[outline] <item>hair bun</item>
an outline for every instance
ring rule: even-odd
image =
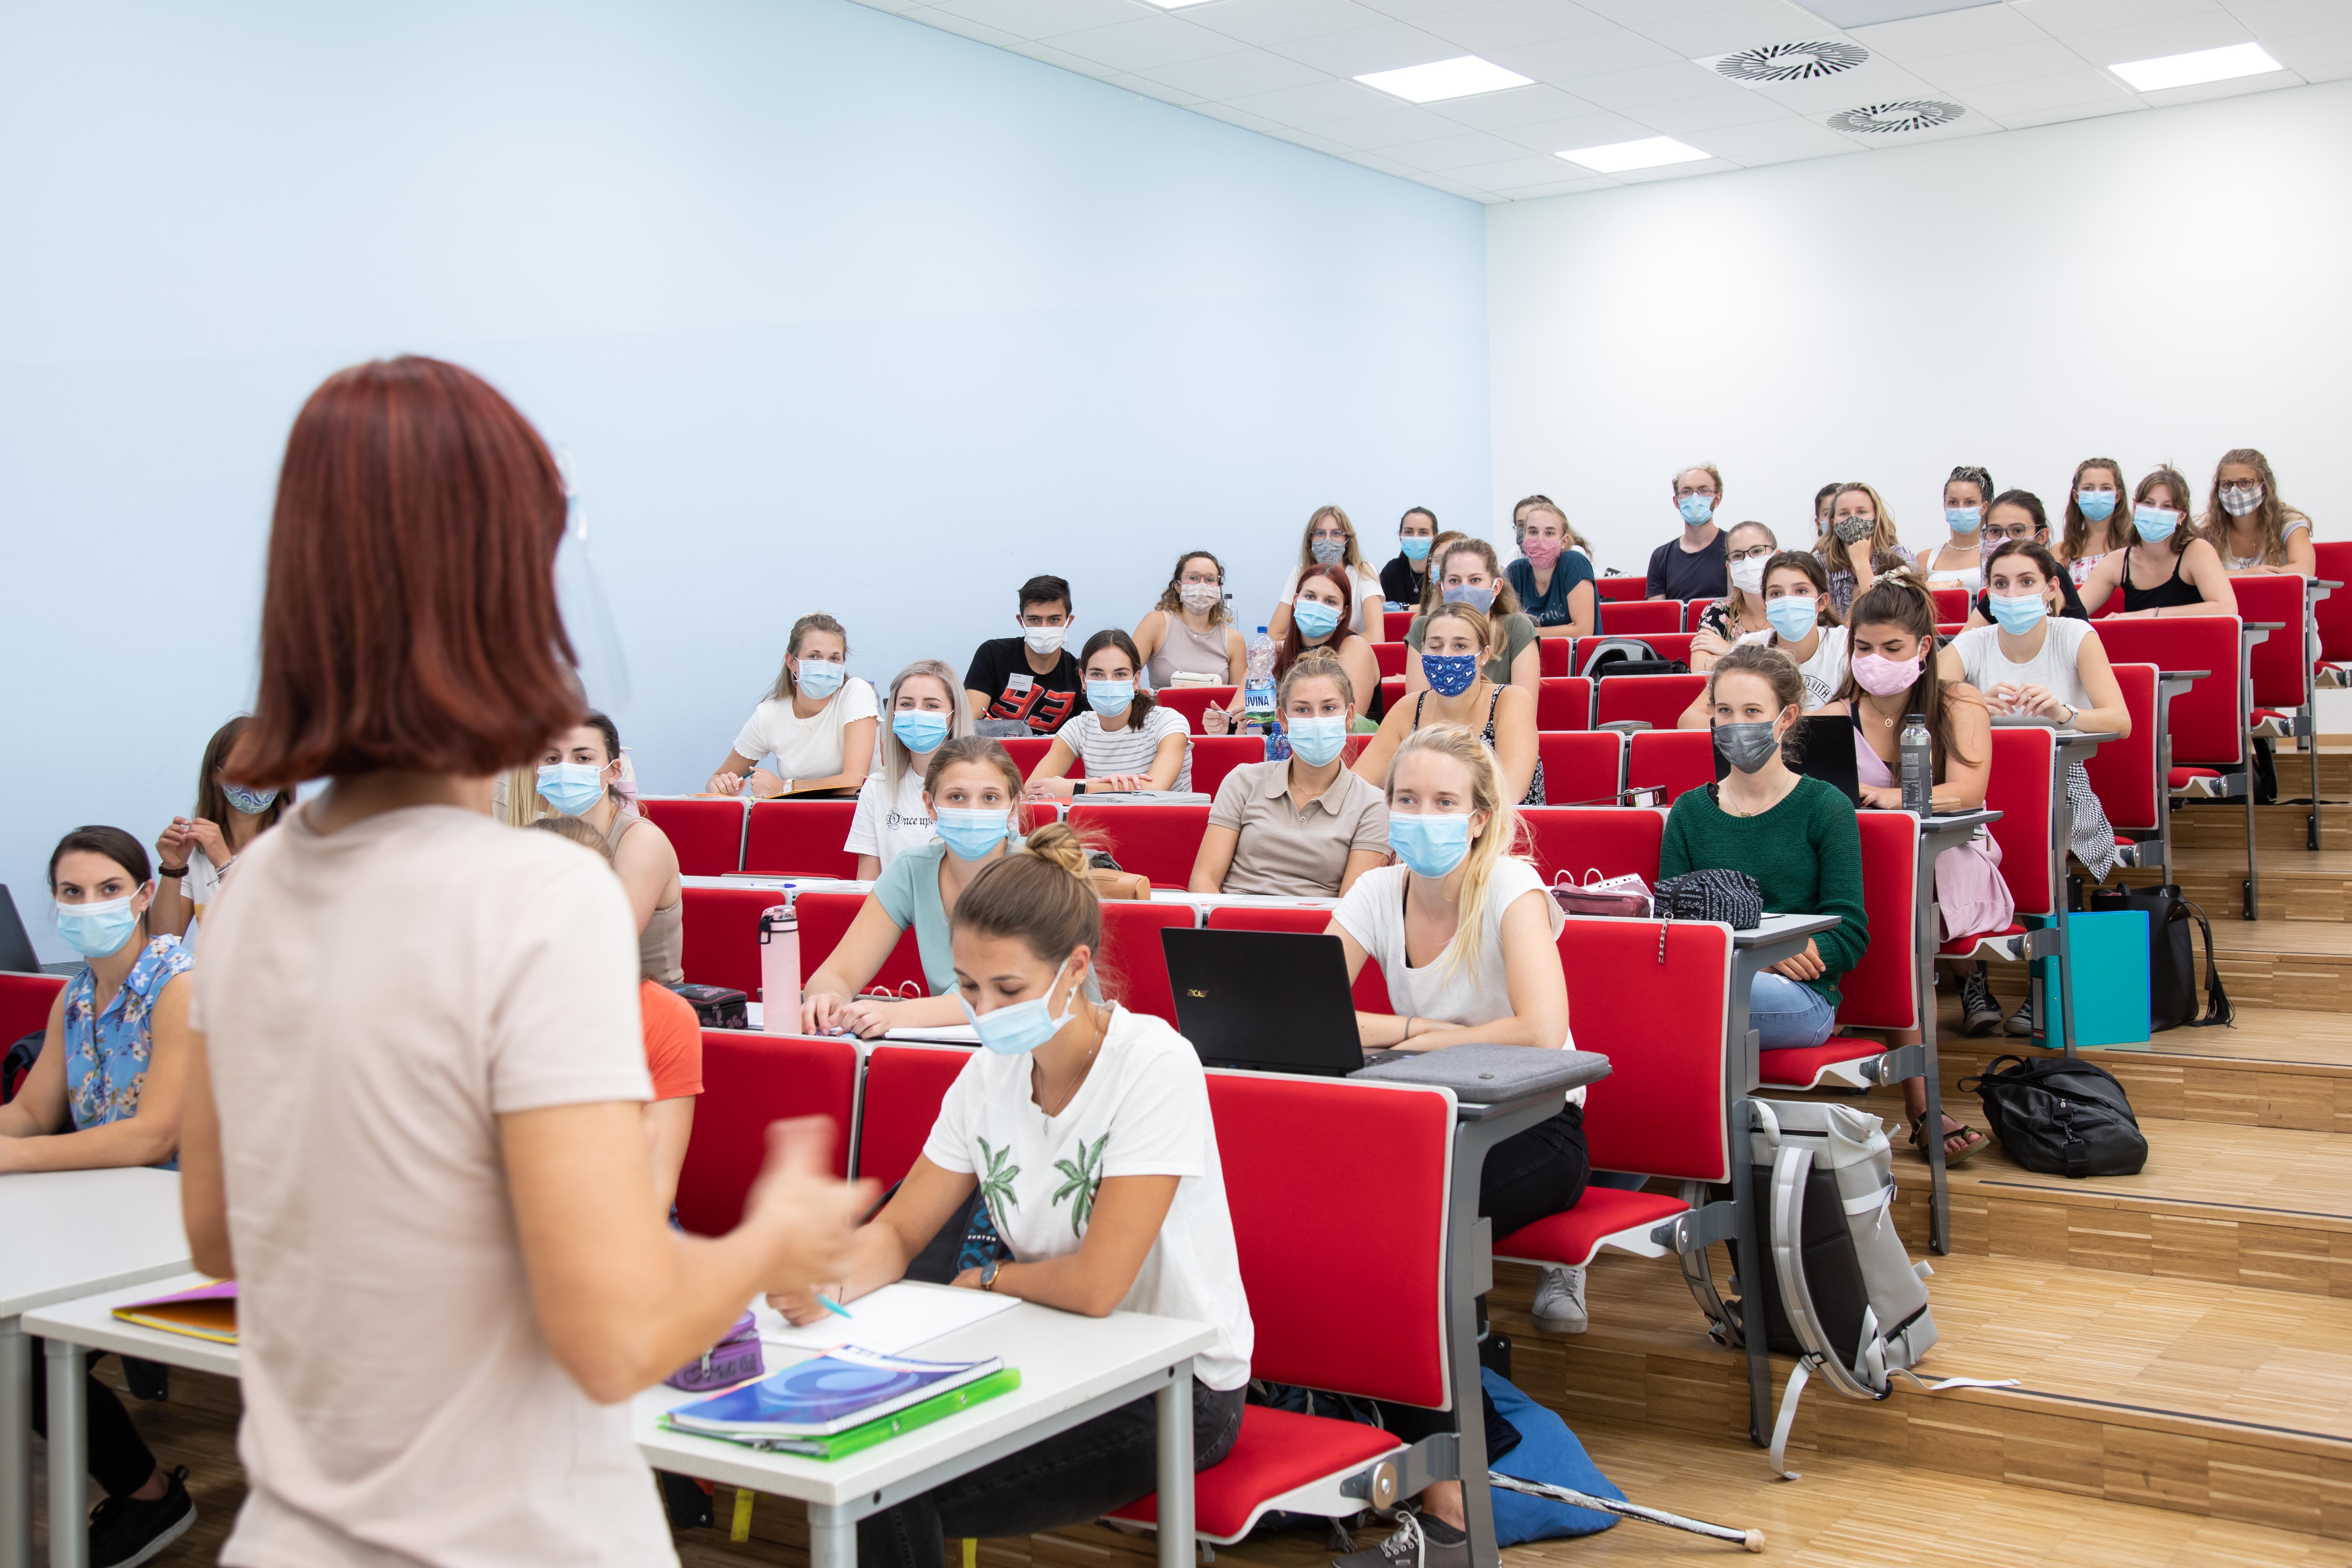
[[[1023,852],[1055,866],[1073,878],[1086,879],[1089,866],[1089,851],[1076,830],[1066,822],[1056,821],[1045,824],[1026,837]]]

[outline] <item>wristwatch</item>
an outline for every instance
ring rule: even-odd
[[[2075,723],[2079,716],[2079,710],[2070,704],[2065,706],[2067,717],[2064,723],[2071,729]]]
[[[992,1258],[982,1267],[979,1284],[982,1289],[992,1292],[1003,1259]]]

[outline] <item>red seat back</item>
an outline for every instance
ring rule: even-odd
[[[1659,658],[1689,662],[1693,634],[1675,632],[1622,634],[1628,636],[1638,636],[1642,641],[1649,645]],[[1601,644],[1599,638],[1576,638],[1572,660],[1573,673],[1583,674],[1592,655]]]
[[[1571,732],[1539,732],[1538,738],[1547,800],[1563,805],[1616,805],[1623,764],[1622,738],[1614,732],[1581,731]]]
[[[1384,712],[1392,710],[1402,701],[1407,680],[1404,676],[1384,677],[1380,683]]]
[[[1641,601],[1647,596],[1645,578],[1642,576],[1604,576],[1597,577],[1595,584],[1597,599],[1602,602]]]
[[[1102,960],[1108,971],[1108,992],[1132,1012],[1154,1015],[1174,1025],[1177,1018],[1160,932],[1170,927],[1190,928],[1197,923],[1197,911],[1191,904],[1111,900],[1102,902],[1104,931]]]
[[[1232,686],[1171,686],[1157,690],[1153,695],[1158,705],[1184,716],[1189,730],[1197,735],[1204,732],[1203,713],[1210,705],[1223,707],[1230,703],[1238,689]]]
[[[1258,735],[1229,735],[1222,736],[1197,736],[1192,740],[1192,790],[1213,796],[1224,778],[1236,765],[1265,761],[1265,737]]]
[[[1382,641],[1401,642],[1409,631],[1412,621],[1418,613],[1416,609],[1382,611]]]
[[[1371,645],[1375,657],[1377,672],[1381,677],[1403,676],[1406,672],[1406,658],[1410,649],[1409,645],[1400,641],[1381,641]],[[1359,694],[1360,707],[1362,694]]]
[[[1558,872],[1566,871],[1570,880],[1582,882],[1588,870],[1598,869],[1604,879],[1633,872],[1654,885],[1658,874],[1664,815],[1654,809],[1617,807],[1528,807],[1518,813],[1530,836],[1529,854],[1546,883],[1553,882]]]
[[[1537,644],[1538,655],[1538,677],[1570,677],[1573,639],[1566,637],[1538,637]]]
[[[55,998],[67,983],[67,976],[7,972],[0,973],[0,1052],[24,1036],[43,1030]]]
[[[2308,700],[2312,669],[2305,582],[2299,574],[2236,576],[2231,580],[2241,618],[2246,623],[2267,622],[2281,624],[2251,650],[2252,702],[2258,707],[2285,710],[2299,708]]]
[[[705,1237],[726,1233],[740,1222],[744,1196],[766,1158],[766,1128],[775,1121],[814,1115],[826,1116],[835,1130],[831,1167],[836,1177],[848,1175],[858,1076],[857,1049],[853,1040],[709,1030],[702,1034],[704,1090],[698,1100],[676,1198],[679,1222],[689,1231]]]
[[[1961,587],[1940,587],[1929,590],[1936,605],[1934,619],[1938,623],[1951,623],[1965,624],[1970,615],[1970,595]]]
[[[1332,1079],[1212,1070],[1208,1090],[1242,1279],[1256,1326],[1251,1371],[1255,1377],[1433,1408],[1449,1405],[1442,1297],[1454,1114],[1444,1091]],[[1380,1303],[1377,1312],[1335,1312],[1329,1309],[1332,1283],[1344,1279]]]
[[[1318,935],[1328,930],[1332,912],[1328,909],[1222,905],[1208,909],[1205,925],[1210,930],[1252,930],[1290,931]],[[1352,987],[1357,1011],[1384,1014],[1392,1012],[1387,984],[1377,959],[1369,955]]]
[[[812,891],[801,893],[794,905],[798,915],[803,985],[830,956],[870,897],[866,893]],[[911,925],[903,930],[894,949],[862,990],[879,987],[897,995],[910,982],[918,994],[929,994],[916,933]]]
[[[1861,961],[1837,981],[1842,999],[1836,1020],[1841,1026],[1902,1030],[1917,1027],[1916,995],[1917,987],[1916,916],[1918,822],[1903,812],[1864,810],[1856,814],[1861,846],[1863,894],[1870,940]]]
[[[1538,731],[1579,731],[1590,729],[1591,722],[1592,682],[1585,677],[1547,676],[1541,678],[1538,696],[1537,720]]]
[[[1667,805],[1689,789],[1703,787],[1715,779],[1712,737],[1710,731],[1656,728],[1630,735],[1627,781],[1629,789],[1664,788]],[[1603,687],[1622,683],[1622,679],[1602,681]]]
[[[1599,606],[1599,635],[1638,636],[1652,633],[1679,633],[1683,631],[1683,601],[1668,599],[1645,599],[1606,603]]]
[[[1701,629],[1702,619],[1707,611],[1722,600],[1709,598],[1684,601],[1685,615],[1684,623],[1679,629],[1695,634]]]
[[[2121,832],[2156,832],[2161,827],[2167,797],[2165,782],[2159,773],[2158,671],[2153,664],[2114,664],[2113,668],[2132,725],[2129,737],[2103,743],[2085,763],[2086,774],[2112,825]]]
[[[681,875],[717,876],[741,870],[746,806],[740,799],[639,799],[638,811],[667,836],[677,855]]]
[[[999,743],[1004,748],[1025,780],[1047,753],[1053,742],[1053,736],[1024,736],[1001,740]],[[1083,759],[1074,752],[1066,777],[1082,778],[1085,774]]]
[[[2047,915],[2054,912],[2055,871],[2053,843],[2053,788],[2061,786],[2056,779],[2054,731],[2040,728],[1996,728],[1990,732],[1992,757],[1985,806],[2005,814],[1989,829],[2001,849],[2001,871],[2020,915]]]
[[[857,857],[844,847],[855,813],[855,800],[762,801],[751,805],[745,840],[743,870],[767,875],[826,876],[848,879],[856,877]]]
[[[1108,850],[1122,869],[1143,875],[1155,886],[1181,889],[1187,887],[1211,808],[1204,804],[1090,805],[1081,800],[1071,807],[1067,820],[1087,844]]]
[[[2198,616],[2144,619],[2108,619],[2096,628],[2112,663],[2151,663],[2162,670],[2208,670],[2211,672],[2168,705],[2168,731],[2174,765],[2222,768],[2243,762],[2248,717],[2244,710],[2240,619],[2236,617]]]
[[[1659,921],[1576,918],[1567,921],[1558,941],[1569,992],[1571,1031],[1576,1047],[1610,1057],[1612,1075],[1590,1087],[1583,1118],[1593,1168],[1720,1183],[1729,1179],[1726,1044],[1730,977],[1730,932],[1718,925],[1670,923],[1661,963]]]
[[[923,1151],[947,1089],[972,1056],[971,1050],[961,1047],[879,1043],[869,1048],[861,1099],[856,1169],[858,1177],[875,1179],[886,1188],[902,1179]]]
[[[2352,541],[2315,542],[2315,567],[2318,580],[2347,584],[2313,605],[2320,659],[2331,662],[2352,659]]]
[[[732,987],[753,998],[761,995],[761,962],[757,924],[761,911],[787,901],[781,889],[751,888],[686,888],[682,894],[681,969],[686,983]],[[803,977],[814,970],[803,957]]]
[[[1673,730],[1688,706],[1705,689],[1708,678],[1703,673],[1679,675],[1605,676],[1596,682],[1595,727],[1617,721],[1635,720],[1647,721],[1653,730]]]

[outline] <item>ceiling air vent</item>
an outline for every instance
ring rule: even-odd
[[[1832,115],[1827,122],[1834,130],[1856,133],[1892,133],[1915,132],[1948,124],[1965,115],[1962,106],[1941,100],[1902,100],[1862,106]]]
[[[1724,56],[1713,62],[1715,70],[1732,80],[1751,84],[1810,81],[1832,76],[1862,65],[1871,58],[1868,50],[1851,43],[1835,40],[1768,45]]]

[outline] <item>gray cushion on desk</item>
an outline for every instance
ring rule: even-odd
[[[1451,1088],[1460,1101],[1488,1103],[1541,1092],[1562,1091],[1587,1085],[1608,1076],[1612,1069],[1607,1057],[1594,1052],[1471,1043],[1412,1055],[1362,1069],[1351,1076],[1375,1080]]]

